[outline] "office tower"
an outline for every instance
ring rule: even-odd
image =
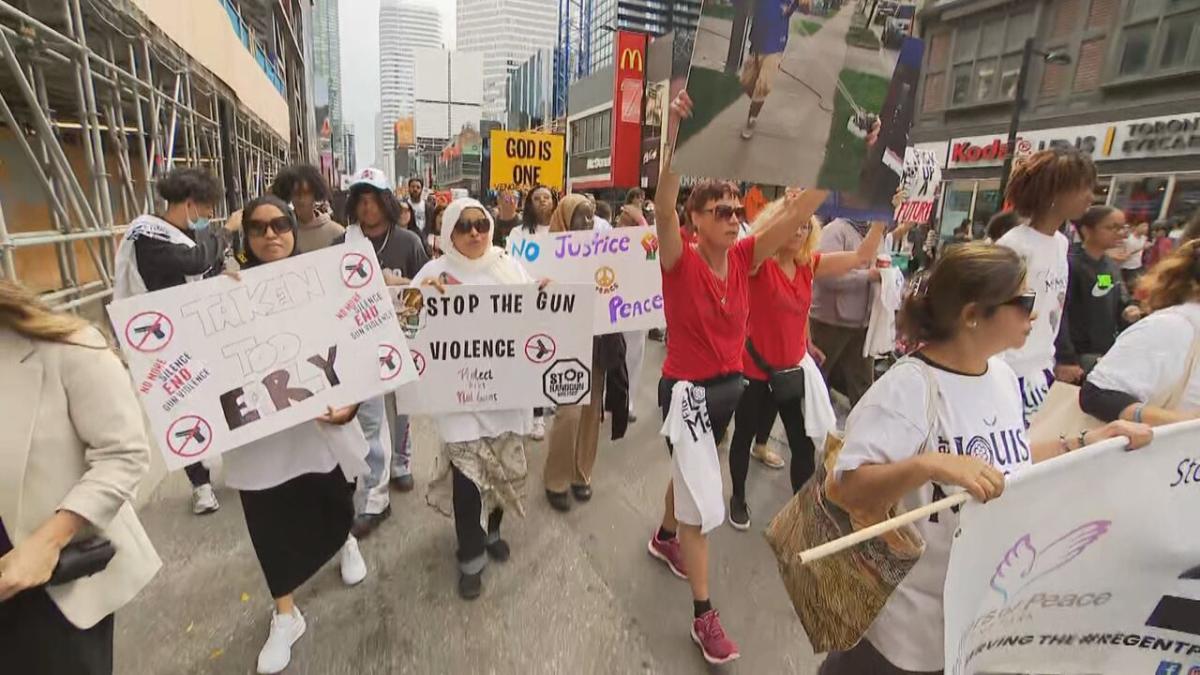
[[[557,40],[558,0],[457,0],[457,50],[483,53],[484,63],[484,118],[494,120],[504,120],[507,108],[507,76],[540,48],[554,48]]]
[[[413,49],[419,47],[443,47],[441,16],[435,6],[411,0],[381,0],[379,18],[381,110],[377,126],[379,145],[377,149],[377,161],[385,164],[379,168],[390,166],[395,147],[395,122],[402,117],[412,116],[414,111],[414,84],[417,77]]]

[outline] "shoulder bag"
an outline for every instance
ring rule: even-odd
[[[803,399],[805,391],[805,378],[804,369],[798,365],[783,369],[774,369],[766,362],[755,348],[749,337],[746,342],[746,349],[757,366],[767,374],[769,387],[776,401],[782,403]]]

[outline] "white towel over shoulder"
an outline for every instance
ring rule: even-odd
[[[806,434],[813,442],[818,455],[822,452],[827,434],[837,430],[837,419],[820,368],[811,355],[807,353],[799,365],[803,368],[805,377],[805,394],[803,402]]]
[[[902,272],[897,268],[880,268],[881,281],[872,292],[873,299],[864,347],[863,357],[881,357],[890,354],[895,350],[896,334],[896,313],[899,309],[902,301],[905,281]]]
[[[679,522],[700,527],[702,532],[706,534],[723,523],[725,516],[722,477],[710,418],[708,414],[704,388],[681,380],[673,386],[670,409],[661,431],[673,444],[673,478],[675,515]]]

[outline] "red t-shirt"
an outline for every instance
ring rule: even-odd
[[[807,352],[807,331],[815,270],[819,264],[820,254],[814,253],[810,264],[797,267],[793,278],[788,278],[774,258],[767,259],[749,281],[750,307],[748,326],[748,336],[763,359],[771,368],[782,369],[797,366]],[[767,380],[767,375],[757,365],[747,350],[743,350],[743,371],[746,377],[757,380]]]
[[[748,291],[749,273],[753,261],[755,237],[748,237],[738,242],[727,253],[728,268],[725,280],[718,279],[692,245],[685,243],[683,254],[670,271],[663,273],[663,294],[668,333],[667,354],[663,367],[663,376],[677,380],[701,381],[741,371],[749,307]]]

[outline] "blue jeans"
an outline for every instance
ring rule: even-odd
[[[362,402],[359,406],[357,418],[368,443],[368,453],[366,459],[370,472],[367,476],[360,477],[355,497],[356,511],[360,514],[380,514],[388,507],[390,500],[388,491],[389,487],[391,456],[391,442],[383,395]]]

